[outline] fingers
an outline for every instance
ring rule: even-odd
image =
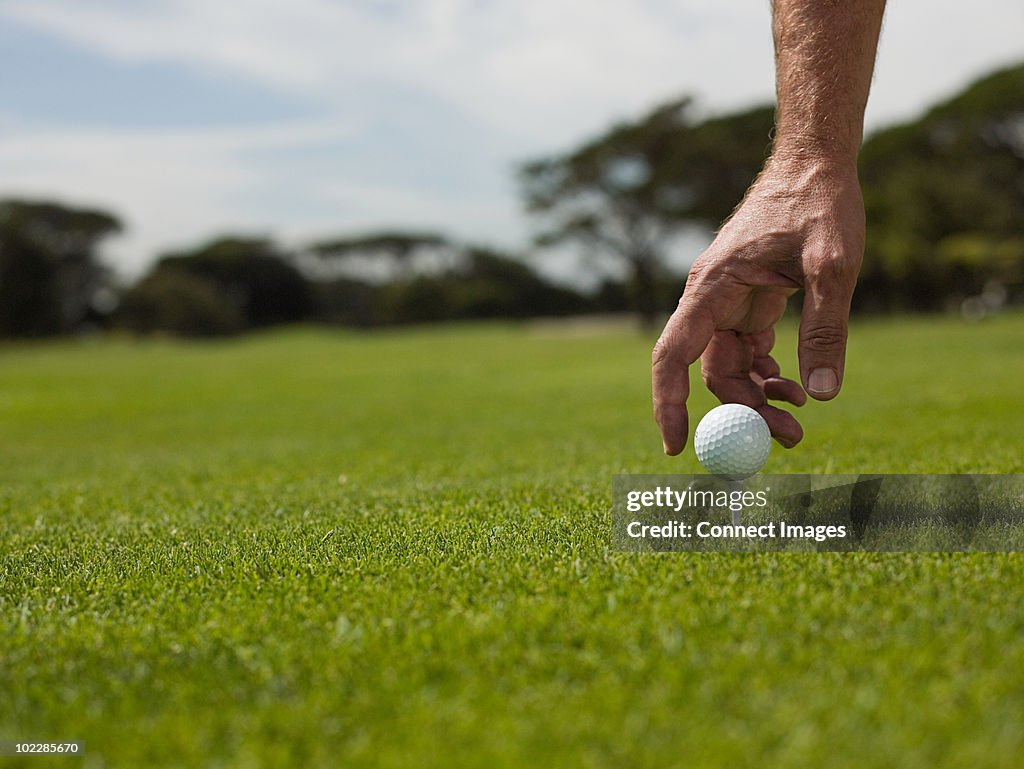
[[[788,412],[767,404],[767,398],[779,399],[801,406],[806,397],[796,382],[778,376],[778,364],[766,354],[755,357],[755,352],[770,350],[770,341],[766,347],[763,340],[753,337],[743,337],[729,331],[717,331],[702,358],[702,371],[706,386],[724,403],[740,403],[756,410],[765,420],[773,436],[786,448],[794,447],[803,437],[803,431],[797,420]],[[752,370],[756,360],[768,377],[762,380],[758,373]]]
[[[818,400],[829,400],[837,395],[843,380],[847,339],[849,311],[855,277],[849,279],[834,261],[827,271],[823,270],[807,276],[799,337],[799,358],[802,382],[808,394]]]
[[[724,403],[739,403],[757,409],[766,402],[765,394],[751,377],[751,368],[753,361],[753,351],[751,345],[734,331],[716,331],[701,360],[702,373],[706,387]]]
[[[652,355],[652,388],[654,415],[662,436],[664,450],[667,455],[678,455],[685,446],[688,433],[688,419],[686,401],[689,394],[689,366],[699,358],[706,348],[714,330],[714,321],[697,291],[688,288],[657,342]]]
[[[763,391],[768,399],[786,402],[798,407],[803,406],[807,399],[806,393],[799,383],[787,378],[775,377],[763,379],[762,384]]]
[[[802,427],[793,415],[782,409],[767,404],[755,409],[765,420],[773,437],[785,448],[794,448],[802,439],[804,434]]]
[[[750,376],[763,390],[768,399],[784,401],[796,406],[803,406],[806,402],[806,394],[798,382],[780,376],[780,366],[769,353],[774,346],[775,336],[774,327],[770,327],[761,332],[744,337],[751,346],[753,355]]]

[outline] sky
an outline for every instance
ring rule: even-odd
[[[124,220],[125,232],[105,245],[104,256],[126,279],[139,275],[161,253],[195,246],[223,233],[269,236],[293,247],[321,238],[388,227],[439,229],[466,240],[520,250],[528,244],[532,224],[523,212],[513,172],[518,162],[563,151],[678,94],[692,94],[707,115],[772,101],[773,76],[769,0],[184,0],[0,0],[0,195],[50,199],[109,210]],[[1024,4],[1017,0],[975,0],[971,3],[895,0],[889,4],[866,121],[868,130],[910,118],[996,67],[1024,61]]]

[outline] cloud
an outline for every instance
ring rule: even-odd
[[[197,129],[51,129],[22,125],[11,119],[0,119],[0,166],[6,170],[0,184],[0,195],[55,198],[73,204],[103,207],[125,216],[126,235],[111,242],[107,256],[126,276],[138,275],[157,253],[229,230],[271,234],[298,242],[342,230],[384,226],[442,227],[469,237],[514,245],[523,226],[513,199],[498,188],[488,195],[456,185],[447,193],[411,184],[399,177],[374,182],[373,167],[363,168],[361,177],[354,172],[316,173],[330,151],[310,148],[325,147],[357,156],[367,152],[367,144],[354,144],[366,127],[345,120],[308,120],[266,125]],[[295,162],[295,154],[307,156],[307,164]]]
[[[508,134],[520,148],[558,145],[594,131],[613,118],[628,115],[682,90],[695,92],[716,110],[771,98],[773,77],[767,0],[491,0],[436,0],[406,3],[387,0],[223,0],[163,0],[159,2],[52,0],[6,0],[0,7],[0,18],[35,27],[106,56],[128,61],[172,61],[184,66],[230,73],[341,110],[373,110],[372,102],[352,102],[372,89],[398,85],[428,93],[471,115],[491,130]],[[982,0],[938,9],[928,0],[908,0],[890,5],[870,114],[873,122],[903,116],[995,64],[1019,57],[1024,8],[1017,0]]]
[[[0,17],[10,28],[27,27],[103,58],[130,66],[156,63],[285,95],[318,120],[267,120],[264,124],[195,130],[82,128],[69,121],[29,126],[17,115],[0,115],[0,193],[37,194],[106,205],[124,214],[132,230],[112,251],[119,263],[136,273],[155,251],[227,229],[266,230],[294,238],[380,224],[436,226],[465,237],[514,244],[527,234],[510,175],[514,161],[564,148],[681,91],[695,94],[708,109],[720,111],[771,99],[774,86],[768,0],[432,0],[423,3],[392,0],[93,0],[4,0]],[[869,126],[909,117],[993,66],[1020,57],[1019,31],[1024,25],[1024,7],[1016,0],[983,0],[939,8],[925,0],[890,4],[868,117]]]
[[[245,161],[246,153],[301,147],[312,141],[336,138],[354,130],[352,126],[334,121],[307,121],[275,125],[196,130],[117,130],[46,129],[19,125],[9,120],[0,122],[0,167],[5,168],[0,195],[58,198],[76,204],[105,207],[126,217],[127,235],[111,245],[116,263],[128,274],[138,273],[157,251],[169,244],[193,240],[198,232],[213,233],[228,227],[262,230],[277,223],[271,213],[238,204],[247,191],[265,184],[262,170]]]
[[[170,0],[160,3],[80,3],[73,0],[9,0],[0,7],[3,17],[34,26],[108,56],[131,61],[166,60],[233,73],[341,109],[361,108],[349,100],[369,84],[386,89],[392,83],[420,90],[452,104],[489,127],[533,144],[568,141],[610,119],[643,108],[691,83],[720,102],[769,97],[771,86],[767,5],[730,0],[685,3],[571,0],[480,3],[473,0],[434,0],[425,3],[331,2],[324,0],[258,0],[212,3],[201,0]],[[760,57],[761,67],[737,71],[721,65],[741,53],[745,59]]]

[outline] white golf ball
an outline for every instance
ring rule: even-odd
[[[708,472],[729,480],[742,480],[755,474],[765,465],[771,449],[771,438],[769,429],[763,418],[753,409],[741,404],[724,404],[709,411],[700,422],[694,434],[694,445],[698,459]]]

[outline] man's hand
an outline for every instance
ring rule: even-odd
[[[837,395],[843,379],[849,308],[864,249],[864,207],[855,167],[885,0],[845,0],[839,3],[816,0],[772,0],[777,95],[776,130],[771,160],[710,247],[694,263],[678,307],[665,328],[653,354],[653,401],[666,453],[676,455],[684,448],[688,433],[686,402],[689,392],[688,367],[701,356],[705,385],[724,402],[739,402],[758,410],[781,445],[791,448],[802,439],[802,428],[791,414],[767,404],[769,399],[801,406],[806,400],[804,389],[815,399],[827,400]],[[799,347],[801,383],[783,377],[772,355],[775,322],[783,315],[788,297],[801,287],[805,289]]]
[[[709,248],[693,263],[679,307],[670,318],[653,352],[653,408],[667,454],[676,455],[684,448],[689,430],[686,403],[689,392],[688,367],[701,357],[704,383],[723,402],[738,402],[758,410],[781,445],[791,448],[802,439],[802,428],[791,414],[768,404],[769,399],[801,406],[806,400],[804,390],[818,400],[829,400],[838,393],[843,377],[849,306],[863,254],[865,225],[863,203],[854,163],[779,154],[773,158]],[[805,291],[800,327],[799,356],[801,385],[782,376],[771,352],[775,340],[774,325],[783,314],[787,300],[801,286]]]

